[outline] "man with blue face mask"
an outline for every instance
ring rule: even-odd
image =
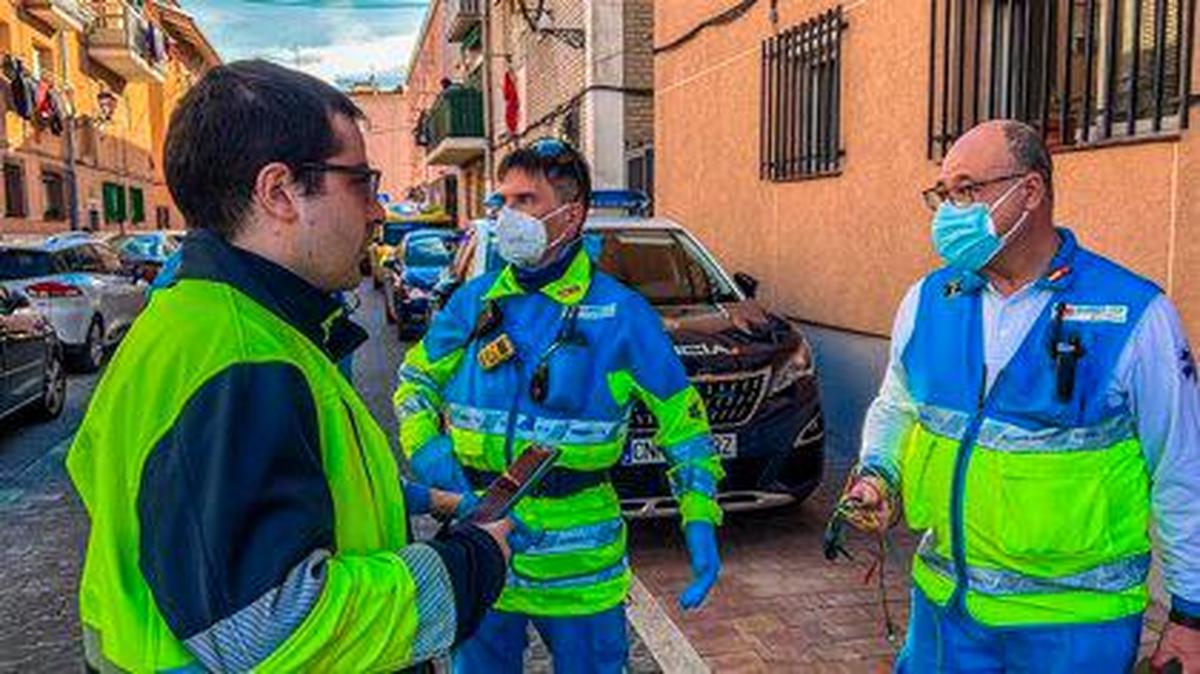
[[[902,508],[909,527],[926,532],[913,561],[913,603],[907,642],[897,664],[898,672],[1128,672],[1134,667],[1148,594],[1152,520],[1172,605],[1169,621],[1151,663],[1159,668],[1176,659],[1187,673],[1200,671],[1200,390],[1190,349],[1175,308],[1156,285],[1081,247],[1072,232],[1053,225],[1052,161],[1038,132],[1015,121],[986,122],[963,136],[945,158],[937,185],[923,193],[932,211],[931,239],[946,265],[909,289],[895,320],[888,373],[866,419],[860,463],[843,499],[871,517],[853,518],[865,528],[890,526]]]
[[[699,608],[721,570],[714,530],[723,516],[714,495],[724,472],[713,446],[703,402],[689,380],[658,315],[643,297],[594,268],[581,237],[591,193],[589,168],[575,149],[556,139],[542,139],[507,156],[499,168],[501,206],[495,220],[497,247],[508,266],[463,285],[401,365],[395,401],[402,446],[419,481],[470,495],[483,487],[532,445],[548,445],[563,451],[557,465],[515,509],[519,530],[506,590],[473,639],[459,648],[454,657],[454,672],[520,673],[530,621],[550,648],[556,673],[624,671],[628,652],[624,604],[632,580],[619,501],[608,472],[623,456],[632,406],[640,400],[657,419],[656,441],[672,464],[667,474],[682,517],[694,579],[678,599],[682,609]]]

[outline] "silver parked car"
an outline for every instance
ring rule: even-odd
[[[12,293],[0,285],[0,419],[5,419],[14,414],[31,408],[40,419],[53,419],[62,413],[66,397],[66,380],[62,350],[52,327],[30,304],[25,296]]]
[[[77,369],[87,372],[98,370],[108,348],[116,344],[128,329],[144,305],[146,285],[135,269],[128,269],[111,246],[89,236],[73,233],[32,242],[0,240],[0,284],[9,290],[27,296],[34,307],[48,319]]]

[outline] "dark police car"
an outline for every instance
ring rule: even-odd
[[[623,206],[621,194],[597,192],[597,211],[586,222],[585,243],[598,267],[643,294],[659,312],[688,373],[706,403],[716,445],[727,472],[718,499],[725,511],[765,508],[803,500],[819,485],[824,462],[822,414],[812,350],[799,329],[754,300],[757,282],[747,274],[728,275],[705,248],[680,225],[666,218],[598,214],[600,209]],[[652,440],[655,429],[654,417],[639,404],[632,411],[630,437],[622,463],[612,473],[626,516],[650,517],[674,514],[678,511],[666,480],[664,458]],[[474,252],[469,277],[480,274],[496,265],[493,224],[485,219],[473,222]]]

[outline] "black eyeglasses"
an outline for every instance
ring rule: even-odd
[[[986,186],[1009,180],[1025,177],[1030,172],[1020,172],[976,182],[970,181],[964,181],[951,189],[939,184],[920,192],[929,210],[937,211],[943,203],[949,202],[959,207],[966,207],[977,201],[977,193]]]
[[[313,173],[339,173],[351,176],[358,182],[369,187],[369,198],[373,201],[377,198],[381,184],[382,172],[378,170],[365,165],[349,165],[315,162],[303,164],[299,167],[301,171]]]

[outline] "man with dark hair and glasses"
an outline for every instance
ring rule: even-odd
[[[1168,297],[1153,283],[1081,247],[1070,230],[1054,227],[1051,160],[1039,132],[1016,121],[996,121],[982,124],[959,139],[944,159],[937,184],[922,193],[932,212],[932,243],[946,265],[911,288],[901,305],[893,329],[890,366],[866,420],[860,462],[843,504],[870,516],[850,518],[864,528],[882,529],[895,523],[901,506],[910,527],[926,532],[913,561],[914,586],[908,640],[896,666],[899,672],[1129,672],[1134,668],[1148,595],[1152,521],[1173,606],[1152,664],[1159,668],[1176,659],[1186,672],[1200,672],[1200,393],[1195,366],[1180,320]]]
[[[620,504],[608,472],[623,456],[632,406],[640,400],[658,420],[656,441],[672,464],[667,474],[682,517],[694,578],[679,598],[683,609],[698,608],[717,580],[720,567],[715,532],[722,514],[714,495],[724,471],[712,443],[704,404],[689,380],[658,315],[641,296],[595,268],[583,247],[583,228],[591,197],[590,170],[579,152],[557,139],[543,139],[509,154],[498,169],[502,205],[496,217],[497,248],[508,266],[464,284],[436,317],[423,340],[410,349],[400,370],[395,402],[402,447],[419,479],[471,497],[531,446],[548,445],[562,450],[557,466],[516,509],[515,554],[505,590],[476,635],[454,653],[454,672],[521,673],[528,626],[531,621],[551,650],[556,672],[623,672],[628,652],[624,604],[632,580]]]
[[[365,331],[349,320],[335,294],[359,284],[358,263],[376,222],[385,217],[376,197],[380,173],[367,165],[358,109],[343,93],[312,77],[258,60],[215,67],[187,93],[172,118],[165,149],[167,182],[192,231],[183,246],[181,262],[134,324],[97,389],[66,463],[92,523],[79,598],[87,667],[93,671],[395,671],[442,654],[471,634],[504,585],[509,524],[459,528],[435,542],[412,545],[407,528],[408,512],[454,512],[461,497],[402,482],[388,439],[336,364],[366,340]]]

